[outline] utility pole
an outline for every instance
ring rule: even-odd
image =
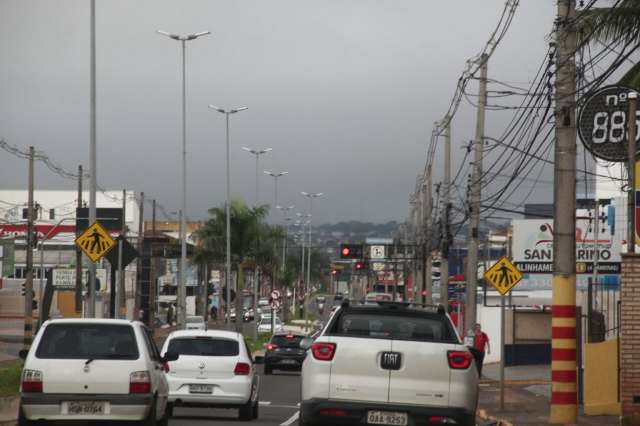
[[[35,151],[33,146],[29,146],[28,176],[28,200],[27,211],[28,216],[26,246],[26,278],[25,287],[24,334],[23,339],[25,349],[29,349],[32,342],[33,334],[33,317],[32,317],[34,293],[33,288],[33,256],[34,230],[34,159]]]
[[[142,319],[140,316],[141,302],[142,272],[143,264],[142,260],[143,252],[143,236],[144,232],[143,228],[144,218],[144,206],[145,196],[144,192],[140,192],[139,214],[137,248],[139,254],[137,266],[137,278],[135,288],[134,319]],[[183,230],[185,237],[187,232],[188,231]],[[123,229],[127,229],[124,223],[123,224]],[[183,274],[183,279],[186,279]]]
[[[444,179],[441,188],[442,193],[441,228],[441,249],[440,272],[440,287],[446,289],[443,293],[441,289],[441,298],[444,293],[446,299],[448,292],[449,264],[448,265],[449,246],[450,242],[449,221],[450,190],[451,170],[451,117],[445,117],[446,124],[444,136],[445,138],[444,161]]]
[[[76,245],[76,266],[75,289],[75,311],[77,314],[82,312],[82,251]],[[82,192],[83,170],[82,165],[78,165],[78,184],[77,205],[77,209],[82,208]],[[76,239],[80,234],[80,230],[76,227]]]
[[[558,0],[558,10],[555,39],[556,46],[555,113],[554,206],[554,251],[552,289],[552,387],[550,414],[550,423],[560,424],[577,423],[577,419],[576,304],[575,244],[576,170],[576,77],[575,54],[577,47],[575,0]]]
[[[636,201],[635,197],[636,185],[635,181],[636,163],[636,119],[635,121],[637,106],[637,92],[630,92],[628,95],[628,115],[629,119],[627,120],[628,126],[628,197],[628,230],[627,249],[628,253],[635,253],[635,208]]]
[[[156,287],[156,278],[155,276],[156,268],[154,252],[154,247],[156,228],[156,202],[155,198],[152,202],[152,226],[150,250],[150,264],[151,262],[149,289],[149,327],[153,333],[155,326],[155,321],[157,302],[157,295],[158,291]],[[208,289],[208,276],[204,282]]]
[[[474,142],[475,146],[470,198],[470,219],[466,282],[466,293],[464,327],[469,334],[476,321],[477,295],[477,280],[479,237],[480,213],[483,160],[484,135],[485,121],[485,112],[487,100],[487,73],[488,55],[484,54],[479,58],[480,64],[479,97],[477,111],[476,133]]]
[[[422,220],[425,231],[425,266],[424,270],[425,278],[425,284],[426,296],[421,297],[424,304],[433,304],[432,262],[432,227],[431,223],[432,199],[432,167],[430,164],[427,169],[426,184],[425,190],[426,196],[424,201],[425,207]],[[440,303],[444,303],[441,296]]]
[[[127,231],[126,224],[126,190],[123,190],[122,194],[123,198],[122,203],[122,221],[120,238],[118,241],[118,262],[117,266],[118,270],[117,291],[116,302],[117,310],[115,311],[116,317],[122,319],[126,318],[126,296],[123,263],[123,249]],[[136,318],[135,314],[133,318]]]

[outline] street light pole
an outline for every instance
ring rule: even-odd
[[[264,174],[268,175],[274,178],[275,196],[274,200],[275,202],[274,207],[275,209],[279,209],[280,207],[278,203],[278,179],[283,176],[288,174],[289,172],[288,171],[274,172],[268,171],[264,171]]]
[[[186,324],[186,259],[187,255],[186,240],[187,225],[186,221],[187,213],[187,197],[186,144],[186,42],[193,40],[205,35],[212,34],[208,31],[205,31],[192,34],[180,35],[170,33],[158,30],[157,32],[174,40],[181,42],[182,64],[182,214],[180,226],[181,253],[180,270],[180,279],[178,285],[178,328],[185,328]]]
[[[305,328],[307,330],[309,329],[308,310],[309,298],[310,270],[312,241],[311,243],[312,226],[311,223],[313,211],[313,200],[323,195],[323,193],[313,193],[301,192],[301,194],[309,199],[309,220],[308,239],[307,262],[307,277],[305,285]]]
[[[226,121],[226,179],[227,177],[226,187],[226,264],[225,283],[226,287],[226,308],[225,312],[226,322],[229,326],[230,324],[231,283],[231,245],[230,236],[231,232],[230,219],[230,190],[231,186],[230,177],[230,157],[229,116],[238,112],[248,109],[247,107],[243,107],[232,109],[223,109],[209,104],[209,107],[225,115]],[[243,315],[240,313],[236,312],[236,315]]]

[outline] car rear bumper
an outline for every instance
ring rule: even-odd
[[[231,379],[223,380],[210,380],[183,378],[179,378],[168,376],[169,388],[169,402],[179,405],[204,405],[208,406],[219,405],[241,405],[246,403],[252,395],[252,384],[250,379],[246,376],[237,376]],[[210,394],[190,393],[190,384],[205,385],[211,385],[214,391]]]
[[[119,394],[115,395],[103,394],[98,395],[88,394],[60,394],[42,393],[38,394],[22,393],[20,405],[25,417],[29,420],[111,420],[134,421],[146,419],[153,402],[153,394]],[[99,401],[105,403],[105,409],[103,414],[70,414],[66,408],[66,401]]]
[[[463,408],[451,407],[437,407],[405,405],[401,404],[354,402],[346,401],[318,399],[312,399],[301,403],[300,412],[301,424],[308,425],[326,425],[367,424],[367,411],[376,411],[404,412],[408,414],[408,426],[431,425],[435,423],[429,423],[431,417],[440,417],[455,420],[453,424],[470,426],[475,424],[475,413]],[[336,416],[336,410],[341,410],[340,416]],[[332,412],[334,415],[326,415],[326,412]]]
[[[305,355],[288,356],[272,355],[268,355],[270,356],[265,356],[264,365],[272,368],[279,369],[285,369],[300,370],[303,362],[305,358]]]

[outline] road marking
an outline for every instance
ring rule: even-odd
[[[279,425],[281,426],[289,426],[298,420],[299,416],[299,411],[297,411],[293,416],[284,422]]]

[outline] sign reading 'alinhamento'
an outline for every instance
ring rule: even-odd
[[[549,274],[553,272],[553,221],[536,219],[513,220],[513,260],[515,265],[523,274]],[[598,258],[598,272],[609,274],[618,274],[620,270],[621,253],[622,243],[620,237],[610,228],[609,224],[600,222],[600,226],[597,244],[595,240],[594,223],[588,219],[578,219],[576,223],[576,273],[593,273],[594,259]]]

